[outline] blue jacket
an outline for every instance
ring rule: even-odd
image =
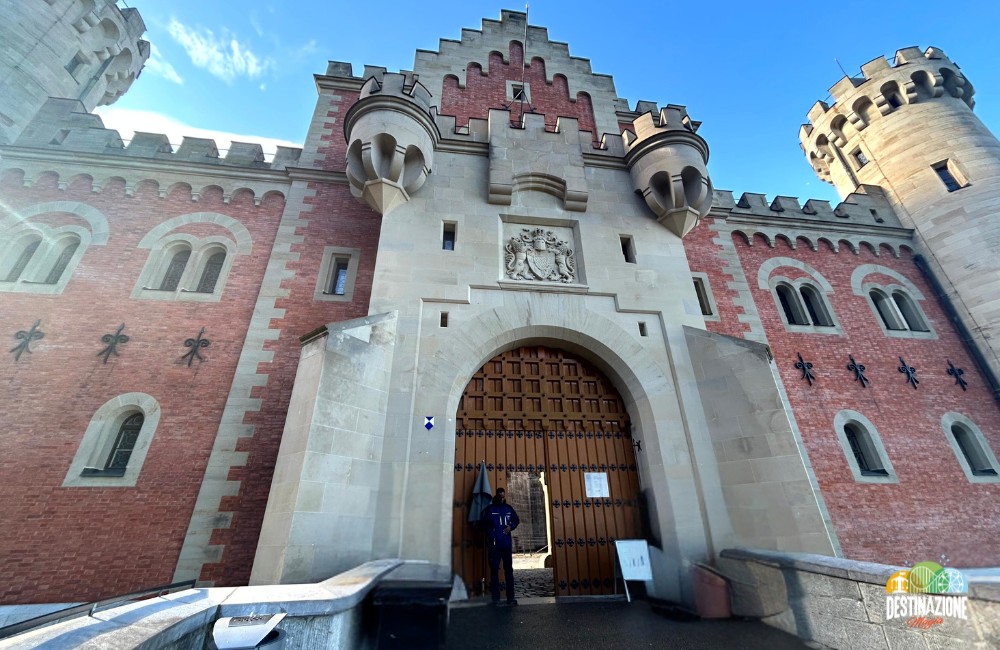
[[[491,504],[482,511],[480,521],[486,532],[490,545],[506,549],[512,549],[512,537],[510,532],[504,533],[504,528],[509,526],[511,531],[517,528],[519,524],[519,518],[516,512],[509,504]]]

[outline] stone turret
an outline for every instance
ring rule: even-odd
[[[88,112],[99,106],[113,103],[127,91],[150,55],[150,44],[140,38],[145,31],[143,20],[136,9],[118,6],[114,0],[51,0],[24,3],[19,0],[0,0],[0,15],[18,18],[0,21],[0,96],[0,145],[12,143],[50,97],[80,100]]]
[[[882,56],[862,66],[862,77],[844,77],[830,89],[834,103],[817,102],[808,113],[809,123],[800,128],[800,140],[807,157],[821,179],[834,184],[843,197],[862,185],[881,186],[904,226],[915,228],[919,234],[915,241],[995,373],[1000,373],[1000,226],[1000,142],[974,114],[974,88],[960,69],[940,49],[911,47],[899,50],[891,64]]]
[[[634,133],[624,132],[625,158],[634,188],[640,193],[658,221],[680,237],[688,233],[711,208],[713,192],[706,165],[709,157],[708,145],[696,132],[700,123],[691,121],[684,106],[668,105],[656,117],[651,113],[645,113],[633,121]]]
[[[348,111],[344,122],[345,136],[348,143],[347,174],[352,194],[383,215],[407,201],[424,183],[432,168],[434,148],[441,139],[435,121],[435,112],[431,108],[431,95],[423,85],[404,74],[386,73],[370,77],[362,87],[359,100]]]

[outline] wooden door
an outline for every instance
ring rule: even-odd
[[[614,593],[614,540],[639,537],[638,477],[628,418],[621,397],[605,376],[588,362],[561,350],[532,345],[500,354],[486,363],[468,384],[457,412],[454,508],[453,513],[453,568],[463,579],[471,595],[482,595],[487,577],[482,534],[468,522],[472,491],[480,463],[485,461],[491,488],[506,487],[513,472],[541,473],[548,487],[547,514],[551,524],[555,592],[557,596],[605,595]],[[610,495],[605,498],[587,497],[584,480],[587,472],[606,476]]]

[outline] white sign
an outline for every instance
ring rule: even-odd
[[[652,581],[652,575],[647,542],[643,540],[616,540],[616,549],[624,580],[631,580]]]
[[[599,473],[587,472],[585,475],[585,489],[587,498],[601,497],[606,498],[610,497],[608,478],[606,473]]]
[[[260,643],[285,617],[286,613],[253,615],[238,617],[226,617],[218,619],[213,626],[213,639],[216,645],[220,650],[252,648]]]

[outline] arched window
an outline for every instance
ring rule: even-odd
[[[883,291],[874,289],[869,291],[869,296],[874,304],[878,314],[886,328],[890,330],[902,330],[906,329],[902,324],[897,316],[892,304]]]
[[[850,410],[843,410],[836,414],[834,421],[834,428],[855,481],[863,483],[897,483],[898,480],[881,439],[874,425],[863,414]]]
[[[882,465],[877,454],[872,447],[870,437],[866,431],[856,423],[849,423],[844,425],[844,431],[850,447],[862,475],[871,476],[888,476],[887,472]]]
[[[777,295],[787,323],[795,325],[808,325],[809,322],[801,305],[795,293],[791,287],[785,284],[778,284],[775,289]]]
[[[161,280],[159,287],[159,291],[175,291],[178,287],[191,254],[191,249],[182,249],[173,254]]]
[[[213,293],[226,258],[226,251],[219,251],[212,254],[206,262],[199,281],[196,291],[200,293]]]
[[[79,239],[72,238],[63,245],[59,255],[44,281],[45,284],[54,285],[58,283],[65,272],[67,267],[80,245]]]
[[[12,253],[17,255],[8,271],[4,280],[6,282],[15,282],[20,279],[30,261],[35,254],[41,242],[41,238],[31,238],[22,242],[20,246],[14,246]]]
[[[997,471],[993,468],[983,452],[978,442],[971,433],[960,425],[954,424],[951,428],[951,432],[971,471],[974,475],[981,476],[997,476]]]
[[[948,412],[942,418],[941,425],[948,442],[968,480],[975,483],[993,483],[1000,482],[1000,466],[983,432],[968,418],[958,413]]]
[[[827,310],[824,301],[816,289],[809,285],[804,285],[800,287],[800,293],[812,324],[816,326],[832,327],[833,323]]]
[[[232,217],[212,212],[188,214],[166,220],[153,228],[139,241],[138,248],[149,250],[149,255],[130,297],[141,299],[213,302],[221,300],[234,258],[252,253],[252,239],[250,233],[242,223]],[[215,234],[199,236],[184,231],[193,224],[202,229],[214,230]]]
[[[834,292],[833,286],[822,274],[806,262],[788,257],[772,257],[761,264],[756,275],[759,289],[770,289],[786,331],[793,332],[838,335],[843,333],[830,302],[830,298]],[[793,278],[783,274],[778,270],[787,267],[797,270],[799,277]]]
[[[146,457],[160,418],[160,409],[156,400],[148,394],[135,392],[116,396],[100,407],[94,415],[83,437],[63,483],[63,487],[126,487],[135,485]]]
[[[892,297],[895,304],[905,323],[907,329],[920,332],[930,331],[916,306],[907,294],[900,290],[896,290],[892,292]]]
[[[861,264],[851,272],[851,286],[854,294],[866,298],[878,323],[886,336],[896,338],[914,338],[933,339],[937,337],[932,324],[924,314],[919,303],[925,299],[919,287],[901,273],[889,267],[878,264]]]
[[[77,266],[91,245],[105,245],[108,238],[108,224],[103,214],[91,206],[75,201],[53,201],[19,208],[15,216],[0,217],[0,292],[47,294],[61,294],[68,285]],[[42,215],[52,215],[48,221],[63,223],[58,226],[33,219]]]

